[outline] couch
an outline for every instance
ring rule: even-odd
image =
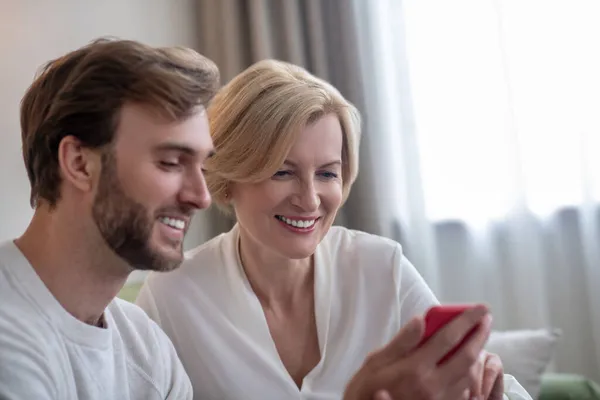
[[[493,331],[487,345],[487,350],[497,354],[501,357],[506,372],[514,376],[532,396],[534,399],[545,400],[567,400],[571,399],[592,400],[600,400],[600,386],[580,375],[548,372],[549,365],[552,360],[556,348],[560,341],[561,331],[556,329],[539,329],[531,330]]]

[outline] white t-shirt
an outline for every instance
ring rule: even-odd
[[[13,242],[0,243],[0,399],[13,400],[33,399],[38,400],[101,400],[114,400],[193,399],[191,384],[170,341],[155,323],[137,306],[119,299],[113,300],[104,312],[105,328],[99,328],[81,322],[68,313],[52,295],[27,260]]]
[[[403,325],[413,317],[421,314],[438,302],[422,278],[402,253],[400,245],[389,239],[333,226],[317,248],[315,255],[315,313],[321,361],[305,378],[299,390],[283,365],[271,336],[261,305],[251,288],[240,262],[237,243],[239,234],[237,225],[229,232],[213,239],[188,253],[187,259],[178,270],[164,274],[151,273],[140,293],[137,302],[164,330],[173,342],[191,379],[196,399],[251,399],[262,400],[339,399],[352,376],[361,366],[369,353],[387,344]],[[507,375],[504,388],[511,399],[531,399],[514,379]]]

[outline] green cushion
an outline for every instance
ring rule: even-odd
[[[134,302],[143,283],[144,282],[137,282],[139,283],[134,283],[126,284],[119,293],[118,296],[120,298],[126,300],[130,302]]]
[[[538,400],[569,400],[573,399],[584,400],[600,400],[600,386],[594,382],[580,375],[568,374],[545,374],[542,378],[542,384],[540,394]]]

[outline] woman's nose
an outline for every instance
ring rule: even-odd
[[[301,186],[300,190],[297,197],[298,205],[300,207],[305,211],[312,212],[318,210],[320,203],[320,197],[317,191],[313,182],[309,183]]]

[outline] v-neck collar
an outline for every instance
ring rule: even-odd
[[[301,392],[311,386],[311,382],[319,373],[322,368],[326,358],[330,319],[332,286],[330,264],[327,260],[329,256],[322,245],[318,245],[314,255],[314,309],[318,341],[320,352],[320,359],[316,366],[304,377],[300,389],[296,384],[287,370],[281,359],[272,336],[261,304],[253,290],[241,262],[241,257],[239,251],[239,226],[237,223],[232,229],[225,251],[234,253],[236,263],[234,271],[230,271],[234,280],[239,282],[241,286],[233,285],[234,292],[239,293],[237,305],[242,313],[241,317],[248,322],[244,328],[248,329],[250,336],[268,352],[272,362],[280,369],[288,382],[297,391]]]

